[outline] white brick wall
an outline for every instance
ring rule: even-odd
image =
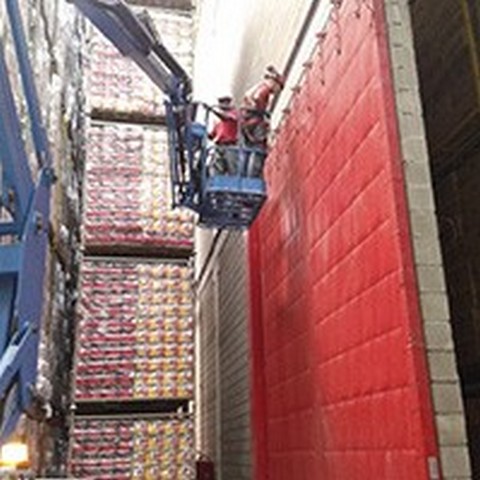
[[[454,349],[440,247],[427,148],[420,99],[408,0],[384,0],[387,16],[389,41],[396,98],[396,105],[409,209],[414,254],[427,353],[430,372],[433,403],[440,451],[440,463],[445,480],[471,479],[471,473],[465,425],[465,418]]]

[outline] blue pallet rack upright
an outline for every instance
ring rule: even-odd
[[[1,184],[0,206],[1,210],[0,233],[0,442],[4,442],[14,430],[22,413],[30,411],[35,399],[39,337],[43,305],[43,286],[48,236],[50,192],[53,179],[52,162],[46,131],[43,124],[19,6],[17,0],[2,0],[6,6],[19,72],[10,72],[6,63],[4,39],[0,45],[0,148]],[[25,132],[20,121],[10,78],[20,72],[23,90],[22,94],[27,106],[32,139],[38,165],[38,171],[35,179],[30,169],[24,138]]]

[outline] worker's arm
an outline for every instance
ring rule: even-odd
[[[210,111],[216,116],[222,120],[230,120],[234,121],[238,119],[238,115],[235,109],[228,111],[219,110],[214,107],[206,106],[206,108]]]
[[[261,111],[265,111],[268,109],[270,98],[273,92],[269,85],[265,82],[261,82],[246,92],[244,99],[244,104],[245,108],[253,110]]]

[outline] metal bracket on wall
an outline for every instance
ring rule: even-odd
[[[320,80],[322,85],[325,85],[325,52],[324,45],[326,38],[327,35],[325,31],[324,31],[317,33],[318,45],[318,54],[320,61],[320,68],[321,76]]]
[[[355,15],[360,18],[362,9],[364,7],[373,14],[375,12],[375,8],[371,3],[370,5],[370,0],[356,0],[357,6],[357,10],[356,8]]]
[[[365,8],[367,9],[371,16],[370,24],[371,28],[375,23],[374,15],[375,13],[375,8],[373,4],[371,4],[370,0],[356,0],[357,4],[357,8],[355,12],[355,17],[360,18],[362,14],[362,9]]]
[[[340,13],[339,11],[342,4],[342,0],[332,0],[332,4],[334,8],[332,10],[332,14],[331,18],[335,28],[336,51],[339,56],[342,52],[342,35],[340,23]]]

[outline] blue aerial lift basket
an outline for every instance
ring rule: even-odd
[[[264,152],[258,149],[238,146],[229,146],[225,147],[212,147],[207,150],[207,161],[203,163],[202,178],[202,197],[199,212],[199,223],[208,228],[231,228],[248,227],[258,214],[266,198],[266,189],[264,180],[258,176],[249,175],[248,165],[254,155],[264,157]],[[210,173],[218,148],[222,150],[224,154],[228,154],[237,159],[237,171],[229,174]]]

